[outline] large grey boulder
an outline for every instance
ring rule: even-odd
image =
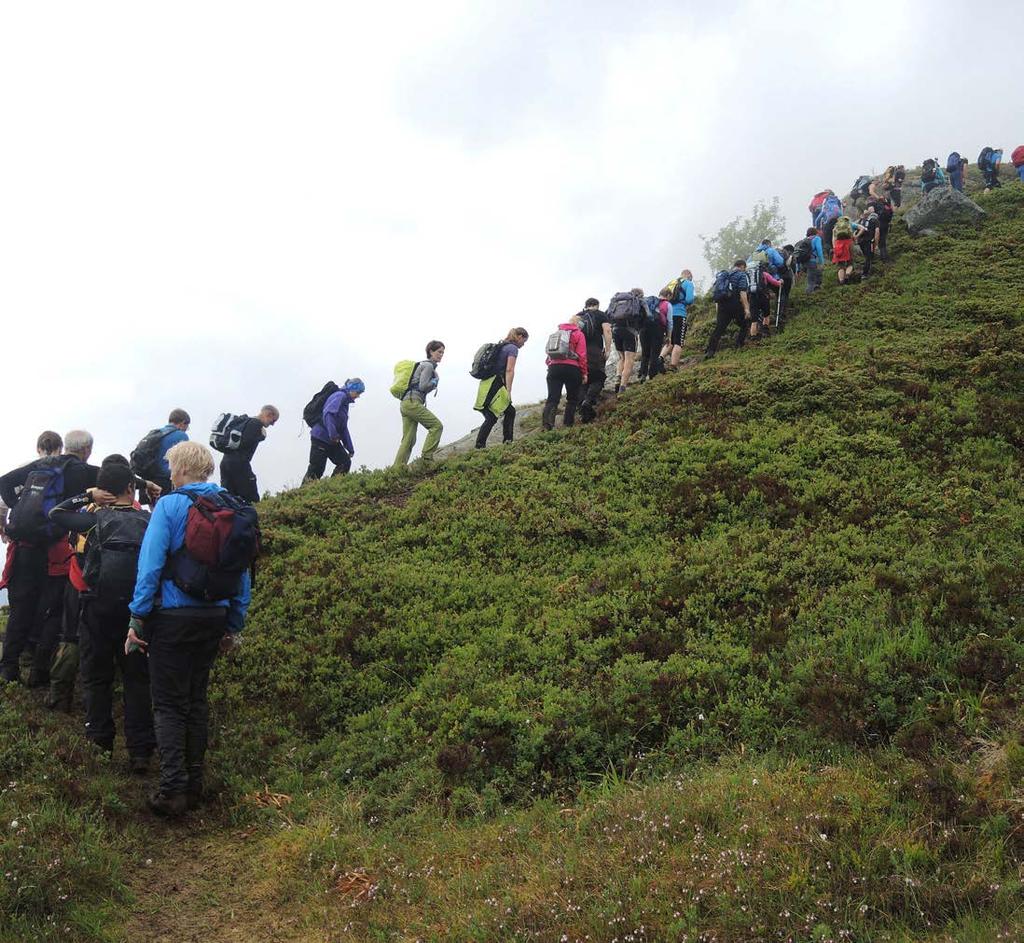
[[[914,235],[922,234],[924,230],[933,229],[945,223],[955,220],[977,221],[986,215],[984,210],[964,194],[948,186],[936,188],[926,194],[911,208],[904,214],[904,220],[910,233]]]

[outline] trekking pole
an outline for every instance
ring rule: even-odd
[[[781,285],[778,292],[777,309],[775,321],[775,329],[778,330],[779,328],[781,318],[782,296],[782,287]]]

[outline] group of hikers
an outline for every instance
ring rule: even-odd
[[[184,409],[172,409],[166,423],[146,433],[127,457],[116,453],[90,465],[94,438],[84,430],[39,435],[35,459],[0,476],[0,536],[7,549],[0,587],[7,589],[9,609],[0,662],[0,684],[25,680],[30,687],[46,688],[49,707],[71,711],[77,675],[81,677],[87,739],[112,754],[115,736],[113,701],[116,670],[122,677],[125,743],[132,773],[147,774],[155,751],[159,752],[159,782],[148,801],[156,813],[175,817],[202,801],[208,721],[207,689],[213,661],[237,645],[249,604],[252,568],[259,550],[258,485],[251,461],[281,412],[267,404],[254,415],[222,413],[212,426],[208,446],[189,440],[190,416]],[[873,259],[888,260],[887,236],[906,176],[905,167],[893,166],[878,178],[859,177],[844,203],[831,189],[816,194],[808,207],[813,223],[799,241],[777,247],[767,237],[715,277],[710,293],[717,315],[703,356],[714,357],[729,325],[737,325],[736,348],[782,327],[796,280],[805,275],[808,294],[819,290],[826,261],[835,265],[840,286],[854,279],[853,248],[856,243],[864,262],[860,278],[870,278]],[[679,367],[696,293],[692,272],[685,268],[655,296],[638,288],[613,294],[606,309],[590,297],[578,313],[559,323],[545,342],[548,394],[542,412],[542,428],[551,431],[564,393],[563,425],[594,421],[607,386],[612,351],[617,355],[611,397],[630,386],[639,354],[639,383]],[[321,478],[331,460],[334,475],[348,473],[355,451],[349,427],[349,409],[367,389],[360,378],[327,383],[302,410],[310,432],[310,456],[303,483]],[[483,449],[500,419],[503,443],[514,440],[516,414],[512,394],[519,353],[530,338],[527,329],[516,326],[501,340],[480,346],[469,372],[479,383],[474,408],[484,416],[474,444]],[[403,468],[410,460],[420,425],[428,431],[419,460],[430,463],[440,443],[442,423],[426,406],[428,394],[437,393],[445,344],[431,340],[422,359],[398,362],[390,392],[400,403],[403,436],[393,465]],[[979,161],[987,189],[999,186],[1000,150],[986,147]],[[921,190],[926,194],[948,183],[937,160],[923,166]],[[947,163],[949,187],[962,189],[966,162],[953,153]],[[221,487],[208,481],[214,471],[213,449],[221,452]],[[1013,165],[1024,181],[1024,148],[1013,151]]]

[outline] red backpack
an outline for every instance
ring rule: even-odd
[[[832,195],[834,191],[827,189],[814,195],[808,207],[808,209],[812,216],[817,216],[817,215],[828,196]]]
[[[1024,165],[1024,145],[1020,145],[1014,149],[1011,155],[1011,161],[1014,167],[1018,168]]]

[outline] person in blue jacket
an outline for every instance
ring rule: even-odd
[[[176,444],[167,454],[174,491],[162,498],[155,507],[140,550],[125,653],[143,649],[148,655],[155,735],[160,755],[160,788],[149,797],[150,808],[159,815],[176,816],[201,802],[204,764],[208,738],[208,688],[210,672],[218,652],[231,652],[243,627],[250,600],[250,573],[243,573],[234,597],[211,603],[186,595],[165,572],[169,560],[184,546],[187,517],[192,504],[191,496],[216,494],[225,490],[207,480],[215,469],[211,451],[200,443],[190,441]]]
[[[311,439],[309,463],[303,482],[317,480],[323,476],[328,459],[335,465],[331,477],[349,473],[354,450],[348,426],[349,408],[365,390],[365,383],[359,378],[352,378],[345,381],[342,387],[328,398],[324,405],[320,420],[311,430]]]
[[[671,353],[671,369],[678,369],[683,344],[686,337],[688,309],[695,301],[695,289],[692,279],[692,272],[688,269],[683,269],[679,277],[671,311],[671,324],[669,342]]]
[[[811,258],[806,264],[807,279],[806,288],[807,293],[812,293],[821,288],[823,268],[825,261],[822,237],[816,228],[812,227],[806,231],[806,237],[810,240]]]
[[[762,253],[766,256],[768,269],[772,275],[778,277],[785,265],[785,259],[781,253],[772,246],[770,239],[764,238],[755,250],[755,253]]]

